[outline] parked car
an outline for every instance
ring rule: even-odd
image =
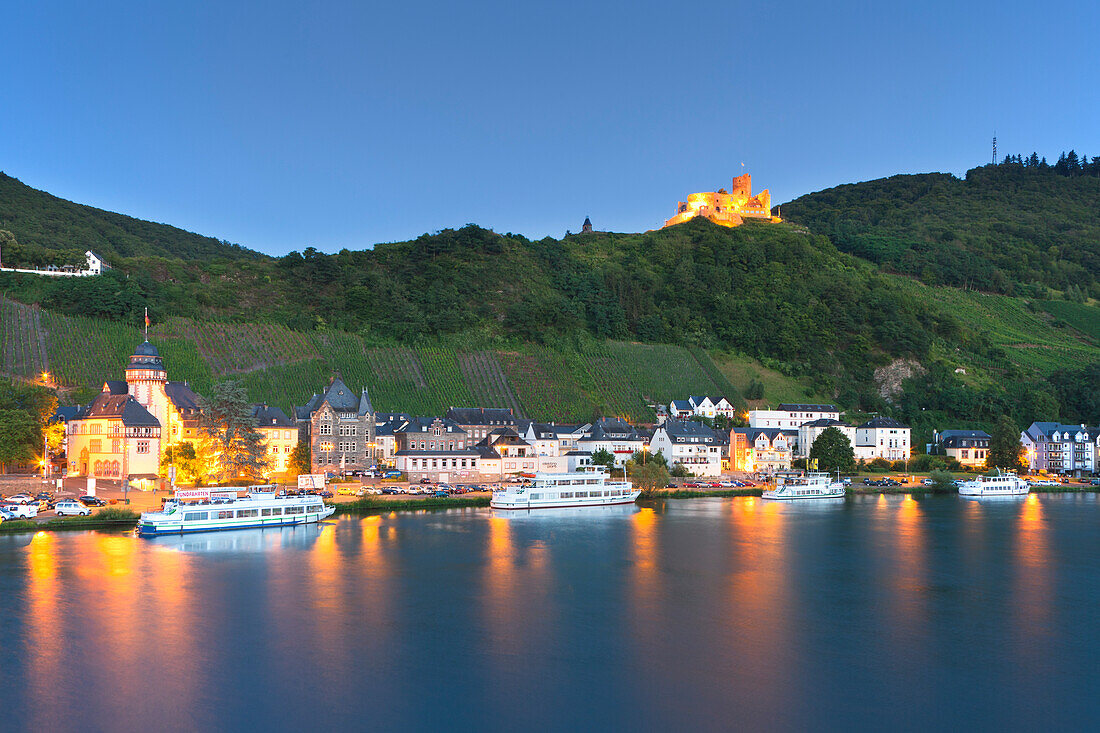
[[[446,498],[448,495],[445,490],[436,490],[433,494],[434,497],[442,498]]]
[[[399,493],[398,489],[394,487],[385,487],[381,489],[381,494],[391,495],[395,495]]]
[[[38,513],[38,504],[18,504],[10,503],[3,506],[3,510],[7,513],[9,519],[31,519],[36,517]]]
[[[70,500],[57,502],[55,509],[57,516],[89,516],[93,512],[90,508],[76,501]]]
[[[432,483],[432,479],[428,477],[423,477],[420,481],[419,483],[424,484],[430,484]]]
[[[357,495],[357,489],[350,487],[340,487],[337,492],[339,495],[343,495],[350,496]],[[330,494],[331,498],[331,492],[327,492]]]
[[[27,494],[16,494],[6,499],[5,502],[16,504],[28,504],[35,500],[33,497]]]
[[[1100,486],[1100,478],[1095,478],[1091,480],[1090,484],[1093,486]]]
[[[930,486],[934,484],[933,480],[929,478],[926,478],[920,481],[921,485],[928,486]]]
[[[106,501],[97,497],[87,495],[79,497],[78,501],[87,507],[102,507],[107,505]]]

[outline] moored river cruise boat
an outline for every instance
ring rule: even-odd
[[[495,509],[530,509],[616,505],[634,503],[641,492],[634,489],[629,481],[611,481],[604,467],[594,467],[590,470],[571,473],[538,473],[529,485],[508,485],[493,493],[490,506]]]
[[[278,495],[272,486],[250,486],[246,496],[238,498],[236,489],[219,489],[215,488],[178,490],[172,498],[167,500],[160,511],[142,513],[138,526],[138,534],[145,536],[238,529],[288,526],[316,522],[333,515],[335,507],[325,505],[321,497],[316,495],[294,496]]]
[[[959,496],[1006,496],[1023,495],[1029,493],[1030,484],[1013,473],[1001,471],[999,468],[995,474],[978,476],[974,479],[962,482],[959,486]]]
[[[845,485],[839,481],[833,481],[828,473],[822,472],[780,472],[776,474],[774,488],[763,491],[762,498],[780,500],[827,499],[845,497]]]

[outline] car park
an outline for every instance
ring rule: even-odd
[[[70,500],[65,500],[57,503],[55,507],[56,516],[89,516],[93,512],[90,508],[76,501]]]

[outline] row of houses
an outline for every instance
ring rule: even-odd
[[[366,387],[354,391],[336,374],[327,387],[288,416],[275,405],[254,404],[251,412],[265,440],[271,474],[287,472],[299,441],[309,442],[312,472],[348,472],[392,465],[412,479],[457,480],[525,473],[571,471],[590,462],[594,453],[608,451],[619,468],[635,454],[661,454],[669,465],[680,463],[697,476],[716,476],[727,470],[768,474],[790,469],[794,459],[807,457],[815,441],[826,429],[836,428],[849,439],[857,460],[905,460],[911,455],[911,428],[891,418],[877,417],[856,426],[842,421],[836,405],[785,403],[774,409],[748,411],[748,426],[717,430],[690,418],[734,417],[734,407],[725,397],[700,396],[672,401],[654,428],[635,426],[615,417],[579,424],[546,423],[516,417],[511,409],[451,407],[444,415],[424,417],[375,411]],[[100,394],[86,407],[65,409],[68,475],[151,481],[162,475],[161,458],[170,446],[198,438],[200,399],[185,382],[171,382],[157,348],[145,340],[130,357],[125,380],[105,382]],[[1030,469],[1061,473],[1093,473],[1100,464],[1100,429],[1038,421],[1021,434]],[[979,430],[949,430],[935,433],[927,452],[951,456],[966,466],[984,465],[991,436]]]

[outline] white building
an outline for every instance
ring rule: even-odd
[[[801,404],[785,403],[779,405],[777,410],[753,410],[749,412],[749,426],[756,428],[776,428],[788,430],[796,430],[804,424],[815,420],[824,419],[839,421],[839,410],[835,405],[827,404]]]
[[[576,441],[576,449],[593,454],[601,450],[609,451],[614,457],[616,467],[621,467],[636,452],[641,451],[645,443],[644,439],[635,428],[622,420],[611,418],[604,418],[596,421],[588,434]]]
[[[911,431],[909,427],[892,418],[884,417],[877,417],[856,428],[854,450],[857,459],[871,460],[881,458],[891,461],[906,460],[910,457],[911,441]]]
[[[801,424],[798,428],[798,442],[796,448],[796,456],[802,458],[808,458],[813,444],[823,431],[829,428],[836,428],[847,437],[855,453],[856,439],[856,428],[839,420],[827,418],[820,418]]]
[[[733,405],[724,397],[718,397],[691,395],[688,399],[688,403],[694,415],[713,419],[717,416],[722,416],[730,418],[734,417],[735,411]]]
[[[724,443],[714,431],[703,424],[693,421],[669,419],[657,427],[650,442],[650,452],[662,454],[670,467],[677,462],[683,465],[692,473],[698,476],[721,476]]]
[[[1095,472],[1098,466],[1097,455],[1100,450],[1100,428],[1081,425],[1067,425],[1054,422],[1035,422],[1021,434],[1021,441],[1025,450],[1025,457],[1030,471],[1045,471],[1053,473],[1075,474],[1079,475]]]

